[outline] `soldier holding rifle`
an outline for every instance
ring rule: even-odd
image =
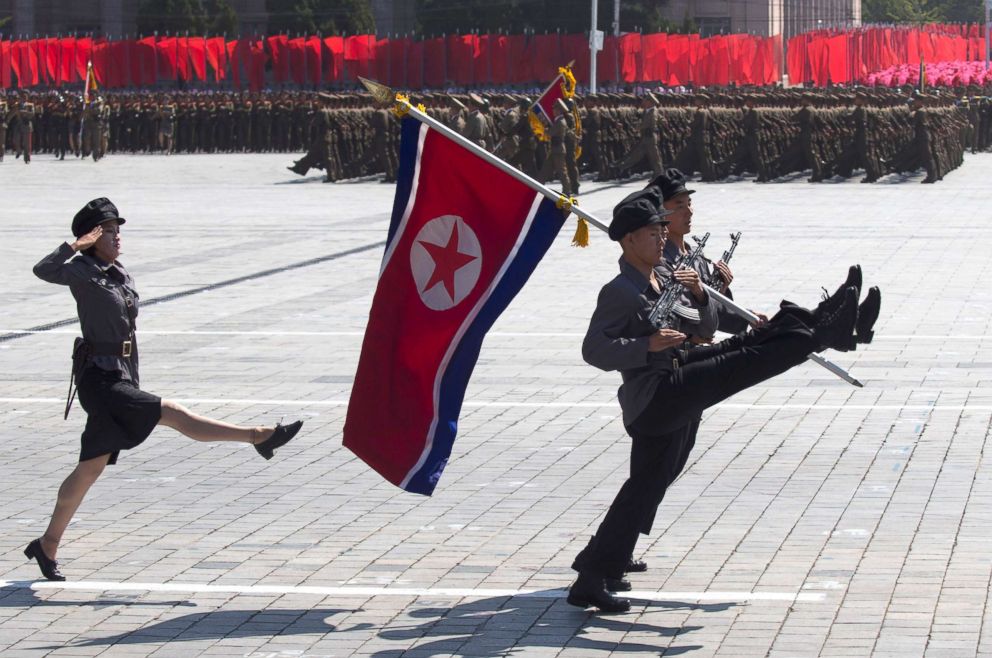
[[[690,335],[704,336],[716,328],[716,305],[703,286],[696,271],[688,267],[671,271],[664,263],[663,252],[671,211],[662,207],[664,200],[659,188],[650,186],[616,206],[608,235],[621,245],[620,273],[602,288],[583,343],[583,357],[589,364],[606,371],[619,370],[624,381],[618,392],[626,432],[632,437],[631,472],[592,539],[572,563],[579,575],[569,592],[568,603],[582,607],[595,607],[605,612],[626,612],[630,601],[613,596],[609,588],[620,590],[631,587],[622,577],[628,571],[643,571],[646,566],[631,560],[638,533],[657,505],[657,491],[664,492],[684,465],[690,448],[690,425],[710,406],[804,362],[810,353],[830,348],[848,352],[855,342],[859,288],[845,285],[813,311],[808,311],[809,324],[792,312],[781,311],[765,324],[713,345],[701,345],[689,349],[686,342]],[[683,301],[699,313],[698,323],[663,317],[660,325],[650,322],[651,311],[668,286],[680,286],[688,292]]]

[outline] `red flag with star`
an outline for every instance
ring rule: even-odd
[[[452,140],[409,117],[403,120],[396,197],[377,289],[374,296],[344,428],[344,444],[389,481],[411,492],[431,495],[448,461],[457,432],[458,418],[468,380],[478,358],[486,332],[524,284],[554,240],[565,219],[553,203]]]

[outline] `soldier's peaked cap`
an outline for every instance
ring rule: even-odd
[[[113,220],[122,225],[126,220],[120,216],[117,208],[106,196],[91,201],[76,213],[73,219],[71,227],[73,235],[78,238],[88,233],[103,222]]]
[[[669,168],[662,174],[652,180],[649,186],[657,189],[661,195],[663,201],[667,201],[681,194],[693,194],[695,190],[686,189],[686,178],[682,171],[675,168]]]
[[[608,236],[615,241],[619,241],[627,234],[644,227],[657,224],[666,226],[670,221],[664,218],[673,212],[660,207],[660,198],[657,191],[649,187],[634,193],[622,200],[613,210],[613,217],[608,229]]]

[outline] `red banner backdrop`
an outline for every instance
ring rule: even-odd
[[[787,69],[790,83],[797,84],[811,82],[818,87],[830,84],[867,83],[870,74],[898,67],[902,65],[917,66],[922,62],[927,64],[941,62],[975,61],[984,57],[984,32],[981,26],[932,24],[921,27],[871,27],[845,31],[815,31],[795,36],[789,40]]]
[[[4,41],[0,36],[0,88],[9,88],[11,85],[11,57],[12,41]]]
[[[212,83],[230,82],[236,88],[262,89],[267,85],[355,84],[358,76],[372,77],[398,87],[412,89],[454,86],[541,85],[556,77],[558,67],[574,60],[573,72],[580,85],[589,83],[589,44],[584,34],[496,35],[469,34],[417,40],[407,38],[379,39],[372,35],[337,37],[291,37],[282,35],[227,41],[222,37],[149,37],[138,40],[110,40],[72,37],[0,41],[0,88],[78,83],[85,79],[87,62],[92,61],[100,87],[145,87],[167,82]],[[701,38],[697,35],[627,33],[619,37],[607,36],[597,61],[598,83],[687,85],[771,84],[781,80],[783,48],[781,36],[767,38],[741,34]],[[977,25],[929,25],[921,27],[872,27],[840,32],[816,31],[790,38],[785,65],[792,83],[835,84],[866,81],[870,73],[896,66],[947,61],[973,61],[984,56],[984,32]]]

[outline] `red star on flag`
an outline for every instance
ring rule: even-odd
[[[443,246],[423,241],[419,242],[428,252],[434,261],[435,268],[428,282],[422,292],[428,291],[439,282],[443,284],[450,298],[455,299],[454,281],[455,273],[467,264],[475,260],[476,256],[463,253],[458,251],[458,222],[453,222],[452,231],[447,244]]]

